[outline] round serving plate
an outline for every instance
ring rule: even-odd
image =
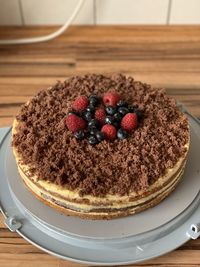
[[[198,121],[187,112],[190,124],[191,134],[191,144],[185,171],[184,175],[182,180],[174,192],[158,205],[141,213],[124,218],[116,219],[108,221],[100,220],[96,221],[88,220],[67,216],[47,206],[35,198],[27,189],[19,176],[10,143],[11,135],[10,130],[3,134],[4,138],[1,144],[0,155],[0,203],[1,209],[6,219],[6,224],[11,230],[15,230],[28,241],[47,252],[65,259],[76,261],[82,263],[104,265],[114,265],[129,264],[139,262],[150,259],[168,252],[181,245],[191,238],[195,238],[199,236],[200,209],[200,188],[199,165],[198,156],[200,152],[200,126]]]

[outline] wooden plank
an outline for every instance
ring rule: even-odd
[[[0,127],[8,127],[12,125],[14,118],[15,117],[7,117],[3,118],[5,117],[0,117]]]
[[[8,105],[10,104],[5,105],[7,104],[3,105],[5,104],[0,104],[0,118],[2,118],[14,116],[17,114],[20,108],[20,105],[23,103],[15,103],[17,104]]]
[[[59,260],[53,257],[54,256],[49,256],[48,254],[34,253],[20,254],[4,253],[0,253],[0,266],[5,267],[14,267],[18,266],[23,267],[33,267],[37,266],[50,267],[55,267],[59,266]]]
[[[154,265],[161,264],[179,264],[179,266],[181,266],[185,264],[194,264],[199,265],[200,263],[199,250],[175,250],[175,251],[157,258],[148,261],[148,264],[156,264]]]
[[[5,228],[3,215],[0,213],[0,229]]]
[[[35,44],[33,45],[26,45],[26,48],[38,47],[39,48],[56,45],[58,44],[63,46],[69,43],[74,44],[87,42],[88,43],[112,43],[116,41],[126,44],[127,43],[136,43],[140,44],[139,40],[144,42],[145,41],[150,44],[158,43],[175,44],[178,48],[178,44],[181,43],[187,44],[190,48],[192,41],[199,49],[200,31],[199,26],[192,25],[192,26],[123,26],[101,26],[97,27],[89,26],[73,26],[69,27],[67,31],[62,35],[60,37],[49,42]],[[8,27],[2,26],[0,29],[0,38],[14,38],[21,37],[19,38],[38,36],[47,34],[56,30],[58,27],[49,26],[42,27],[38,26],[20,27]],[[5,49],[13,49],[13,46],[8,46],[4,45],[6,46],[1,46]],[[18,48],[25,47],[24,45],[18,45]]]
[[[31,97],[27,96],[14,96],[16,97],[10,96],[1,96],[0,94],[0,106],[15,106],[17,104],[21,104],[26,102]]]

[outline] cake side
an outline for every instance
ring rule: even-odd
[[[31,175],[30,169],[32,168],[27,165],[23,164],[23,160],[22,160],[14,147],[13,148],[13,152],[15,156],[16,161],[21,174],[25,177],[25,180],[30,180],[34,183],[37,183],[37,186],[43,190],[49,192],[53,195],[54,194],[66,201],[84,204],[84,202],[91,205],[107,205],[105,206],[124,203],[125,205],[133,201],[140,201],[141,198],[146,197],[168,185],[168,184],[173,182],[184,168],[186,163],[186,160],[189,149],[189,141],[185,146],[185,153],[177,162],[173,168],[168,168],[163,176],[159,177],[155,183],[150,186],[145,190],[134,191],[124,196],[108,194],[103,197],[101,197],[90,195],[81,196],[78,189],[76,190],[70,190],[60,185],[57,185],[47,180],[42,180],[38,179],[37,175]],[[16,119],[13,124],[12,134],[16,134]]]
[[[72,215],[87,219],[109,219],[131,215],[157,205],[160,202],[174,190],[179,182],[183,173],[185,167],[186,159],[189,148],[189,143],[185,145],[186,151],[185,155],[180,159],[173,168],[169,169],[165,175],[161,177],[152,185],[146,191],[142,190],[137,192],[132,192],[129,196],[109,195],[109,194],[103,197],[95,197],[91,195],[87,195],[83,197],[79,195],[78,191],[71,191],[48,181],[44,181],[38,180],[38,177],[30,176],[30,177],[24,173],[29,173],[29,167],[21,163],[22,161],[13,147],[13,151],[17,162],[20,175],[28,188],[38,199],[51,206],[63,212],[68,215]],[[15,132],[15,127],[13,127],[13,132]]]

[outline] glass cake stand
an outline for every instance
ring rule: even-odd
[[[124,218],[114,219],[109,221],[101,220],[95,221],[76,218],[67,216],[47,206],[35,198],[27,189],[19,176],[11,147],[11,128],[0,128],[0,134],[0,208],[5,219],[5,223],[11,231],[15,231],[25,239],[34,245],[50,254],[57,256],[61,258],[81,263],[103,265],[118,265],[135,263],[147,260],[159,256],[175,249],[190,239],[196,239],[200,234],[200,166],[199,162],[200,148],[200,124],[198,120],[189,113],[186,109],[181,106],[182,110],[186,113],[189,119],[191,134],[191,144],[185,171],[183,178],[177,188],[163,201],[158,205],[152,208],[137,214]]]

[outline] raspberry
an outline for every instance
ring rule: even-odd
[[[133,131],[137,126],[138,122],[137,116],[136,113],[128,113],[122,118],[121,123],[121,128],[126,131],[129,132]]]
[[[84,111],[87,107],[89,103],[89,101],[87,97],[85,96],[80,96],[76,98],[72,105],[72,107],[75,111],[80,112]]]
[[[106,139],[109,140],[114,140],[116,137],[116,133],[117,133],[116,129],[113,125],[107,124],[106,124],[102,127],[101,132],[105,133],[104,134]]]
[[[85,129],[87,125],[86,121],[85,121],[81,118],[74,114],[69,114],[66,119],[66,124],[69,130],[73,132],[76,132],[80,130]]]
[[[120,95],[116,92],[110,92],[106,93],[103,97],[103,101],[106,106],[108,105],[111,106],[115,107],[117,104],[117,103],[120,99]]]
[[[104,109],[105,108],[98,108],[95,112],[95,117],[103,126],[105,118],[106,117],[106,113]]]

